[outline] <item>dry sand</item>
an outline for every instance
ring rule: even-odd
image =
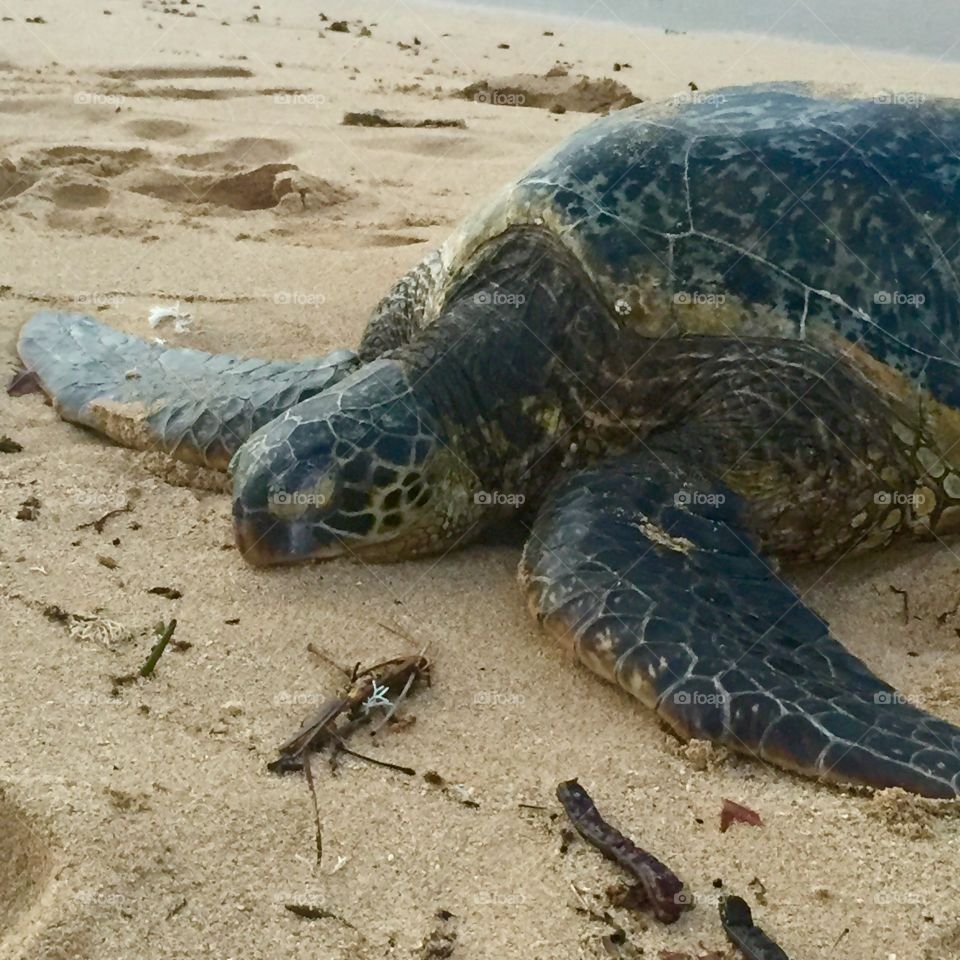
[[[722,889],[744,893],[793,959],[960,957],[960,825],[947,806],[845,793],[744,760],[718,763],[677,745],[640,706],[577,667],[538,635],[515,588],[516,544],[478,546],[437,560],[371,569],[345,563],[262,572],[246,568],[232,547],[226,497],[165,484],[142,458],[62,423],[38,397],[1,397],[0,430],[23,445],[22,453],[0,454],[0,601],[3,660],[0,689],[0,956],[14,958],[562,958],[606,956],[600,938],[612,928],[584,913],[571,885],[598,911],[618,872],[577,839],[564,854],[554,785],[577,775],[613,819],[678,870],[702,902],[673,927],[613,910],[642,957],[724,948],[712,898]],[[883,88],[960,95],[960,65],[730,35],[672,35],[632,27],[398,4],[329,5],[329,19],[360,17],[373,36],[324,30],[314,2],[225,3],[38,0],[5,5],[0,23],[0,318],[9,373],[16,329],[40,305],[74,306],[144,336],[149,307],[184,299],[197,319],[189,333],[161,332],[172,341],[214,351],[305,356],[356,343],[367,313],[395,277],[443,239],[456,221],[590,116],[448,98],[469,82],[518,73],[544,74],[560,59],[593,79],[619,79],[643,99],[757,79],[809,78],[851,84],[871,95]],[[907,694],[960,724],[960,549],[911,544],[871,559],[798,575],[810,601],[859,655]],[[341,678],[305,649],[310,641],[346,665],[411,651],[385,624],[433,646],[434,686],[410,704],[417,723],[364,748],[419,771],[413,779],[348,759],[336,777],[316,763],[325,857],[316,869],[310,797],[301,777],[275,778],[264,769],[276,746]],[[154,677],[111,694],[110,677],[137,669],[150,647],[143,630],[175,615],[188,650],[167,650]],[[111,644],[74,638],[50,607],[118,622],[136,637]],[[343,112],[376,109],[407,119],[464,119],[466,129],[341,127]],[[724,797],[759,810],[765,826],[717,830]],[[101,534],[85,524],[128,499],[133,511],[110,519]],[[421,777],[431,769],[462,790],[441,791]],[[34,521],[16,518],[29,496],[41,503]],[[319,908],[316,920],[290,913],[287,903]],[[176,601],[147,592],[158,585],[183,592]]]

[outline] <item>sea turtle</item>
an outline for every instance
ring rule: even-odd
[[[519,571],[533,614],[589,667],[639,698],[682,736],[706,739],[810,776],[945,797],[960,796],[960,729],[910,704],[842,647],[777,571],[776,560],[830,562],[908,532],[937,538],[960,526],[960,104],[917,97],[858,99],[793,84],[724,89],[620,111],[576,131],[397,284],[375,311],[358,351],[297,363],[239,360],[150,345],[73,314],[40,312],[23,328],[19,352],[65,418],[97,428],[124,444],[154,448],[233,473],[235,535],[244,558],[258,566],[350,554],[365,562],[448,552],[521,504],[533,520]]]

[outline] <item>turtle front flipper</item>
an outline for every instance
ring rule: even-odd
[[[123,445],[137,449],[160,450],[179,460],[225,471],[233,452],[255,431],[292,406],[332,386],[360,364],[353,352],[339,349],[323,357],[291,361],[273,361],[212,354],[185,348],[168,348],[113,329],[81,314],[42,310],[23,326],[17,347],[25,367],[34,374],[64,419],[92,428]]]
[[[827,780],[880,787],[899,786],[926,796],[952,798],[960,795],[960,729],[909,704],[831,636],[827,624],[811,611],[759,553],[758,541],[749,529],[749,505],[721,482],[681,466],[674,454],[652,451],[611,461],[567,477],[553,490],[538,515],[519,570],[533,612],[546,629],[571,646],[578,660],[643,701],[683,737],[706,739],[797,772]]]

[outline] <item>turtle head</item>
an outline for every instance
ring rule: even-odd
[[[402,366],[394,360],[380,360],[369,364],[331,388],[293,407],[251,436],[235,455],[230,466],[234,487],[233,517],[238,546],[245,559],[255,565],[284,564],[348,554],[376,561],[399,559],[440,551],[474,524],[482,511],[473,492],[478,482],[444,441],[437,419],[412,390]]]

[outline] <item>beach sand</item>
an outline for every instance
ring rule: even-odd
[[[566,958],[610,956],[608,913],[626,934],[622,957],[727,950],[714,902],[721,892],[741,893],[791,958],[932,960],[960,956],[960,846],[954,805],[836,790],[762,765],[680,746],[641,705],[584,671],[537,633],[515,585],[516,543],[483,544],[434,560],[383,567],[335,564],[263,571],[245,567],[232,544],[227,496],[167,484],[143,457],[61,422],[39,396],[0,397],[0,430],[23,448],[0,456],[0,956],[12,958]],[[880,90],[960,95],[960,65],[746,36],[670,34],[623,25],[390,3],[318,7],[310,2],[224,3],[36,0],[0,10],[0,309],[6,373],[14,373],[16,330],[38,307],[77,308],[128,331],[210,351],[301,357],[356,344],[368,312],[397,276],[443,240],[460,218],[592,115],[454,98],[466,84],[569,64],[569,78],[615,79],[643,99],[767,79],[808,79]],[[908,696],[960,724],[960,548],[912,544],[869,558],[795,575],[806,597],[857,654]],[[357,748],[416,770],[412,777],[345,758],[335,776],[322,758],[314,764],[324,857],[317,868],[311,799],[302,776],[275,777],[264,769],[277,747],[344,678],[307,648],[309,643],[346,667],[412,652],[429,642],[434,682],[404,708],[417,723],[354,741]],[[687,881],[699,904],[672,927],[609,905],[605,889],[623,878],[579,839],[565,841],[555,785],[576,775],[604,813]],[[135,672],[149,652],[152,625],[176,616],[182,649],[168,648],[152,678],[116,686],[110,678]],[[342,127],[343,113],[378,109],[408,120],[463,119],[463,129]],[[149,308],[178,301],[195,316],[187,333],[147,327]],[[725,797],[759,811],[764,826],[718,829]],[[115,636],[79,636],[57,611],[116,622]],[[129,502],[98,531],[89,522]],[[177,600],[149,592],[159,586],[183,593]]]

